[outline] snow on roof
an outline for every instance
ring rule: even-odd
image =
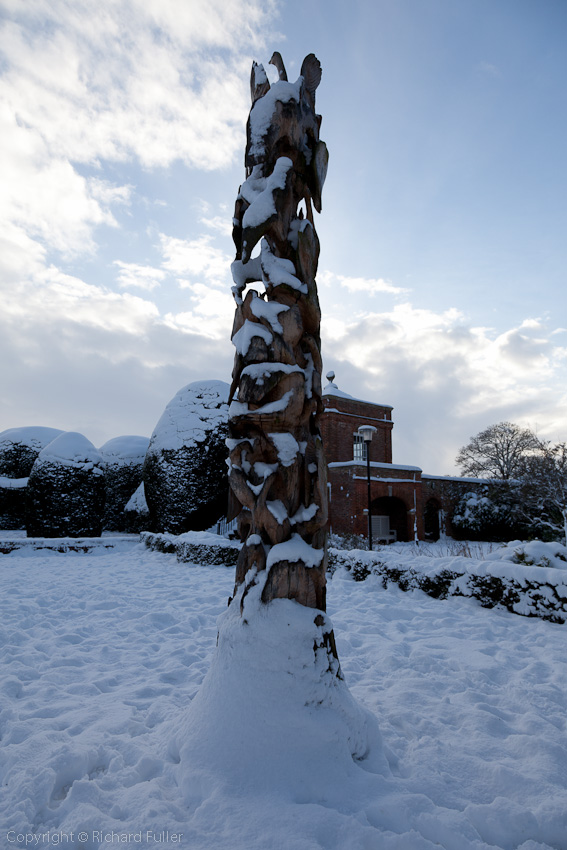
[[[119,463],[122,461],[125,463],[138,460],[143,461],[149,444],[149,438],[140,436],[125,435],[109,439],[99,450],[105,462],[110,463]]]
[[[41,449],[64,432],[60,429],[42,426],[24,426],[24,427],[8,429],[0,433],[0,448],[7,448],[13,444],[17,444],[37,449]]]
[[[459,476],[452,476],[448,475],[442,476],[423,473],[421,478],[430,480],[451,481],[462,483],[472,483],[485,484],[490,483],[491,479],[483,478],[478,478]],[[492,484],[501,480],[499,479],[492,479]]]
[[[322,389],[322,396],[332,396],[360,402],[382,408],[393,409],[391,405],[374,402],[352,396],[339,389],[337,385],[332,380]],[[326,412],[342,412],[327,407]]]
[[[336,384],[331,382],[324,387],[322,392],[323,396],[327,395],[331,395],[336,396],[342,398],[346,398],[354,400],[360,400],[358,399],[354,399],[354,397],[340,390]]]
[[[417,472],[421,472],[421,468],[414,466],[372,461],[370,463],[371,468],[377,468],[390,470],[394,469],[399,470]],[[366,461],[352,460],[344,461],[328,462],[328,468],[341,467],[366,466]]]
[[[55,462],[65,465],[92,465],[101,466],[103,461],[101,455],[94,445],[82,434],[70,431],[62,433],[47,445],[39,454],[36,462]]]
[[[229,383],[217,380],[206,380],[191,383],[182,388],[167,405],[155,428],[150,440],[150,450],[154,452],[164,450],[173,450],[198,444],[205,441],[209,432],[228,420],[228,407]]]

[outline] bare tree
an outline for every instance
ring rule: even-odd
[[[563,535],[567,546],[567,443],[563,442],[554,445],[549,442],[539,441],[537,452],[524,458],[521,480],[522,509],[527,518],[535,527],[549,532],[554,535]]]
[[[467,445],[461,448],[455,461],[461,469],[461,475],[506,480],[520,477],[526,456],[539,450],[540,444],[536,436],[529,429],[521,428],[515,424],[506,421],[491,426],[473,437]]]

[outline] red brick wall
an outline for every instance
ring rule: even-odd
[[[392,498],[401,500],[400,517],[404,516],[405,528],[400,531],[410,541],[414,539],[414,518],[417,517],[418,539],[425,539],[424,514],[426,503],[432,498],[445,514],[445,531],[450,535],[452,530],[448,519],[457,500],[465,492],[481,487],[483,483],[476,480],[427,476],[422,481],[421,470],[411,467],[405,468],[392,465],[392,407],[329,394],[322,397],[325,410],[321,417],[321,427],[327,463],[331,465],[328,472],[330,502],[329,506],[330,526],[336,534],[356,533],[366,536],[368,528],[367,509],[367,470],[365,461],[347,466],[333,467],[332,463],[353,461],[353,436],[360,425],[369,424],[377,428],[370,446],[370,462],[389,465],[371,467],[371,479],[384,479],[371,481],[371,499]],[[414,492],[417,510],[414,514]],[[375,515],[381,511],[373,510]]]
[[[337,396],[325,395],[323,399],[325,411],[321,417],[321,429],[327,462],[353,460],[353,436],[360,425],[369,424],[377,428],[370,446],[370,461],[392,463],[392,433],[393,424],[391,417],[392,408],[360,401],[341,398]]]
[[[424,507],[429,499],[435,500],[441,507],[444,513],[445,533],[452,537],[453,531],[450,519],[456,503],[465,493],[478,490],[482,492],[487,482],[485,480],[465,478],[426,476],[423,482],[424,487],[423,498]]]
[[[330,527],[333,532],[340,534],[354,533],[366,536],[369,527],[366,510],[368,502],[367,479],[366,465],[358,465],[339,467],[330,467],[328,475],[330,500],[329,505]],[[400,529],[399,539],[414,540],[414,491],[417,510],[417,527],[418,537],[422,540],[424,534],[423,521],[422,486],[420,472],[392,467],[381,468],[371,467],[371,501],[382,497],[399,499],[404,505],[405,528]],[[380,512],[373,508],[373,515]],[[374,480],[382,477],[386,480]]]

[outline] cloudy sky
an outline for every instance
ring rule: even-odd
[[[32,424],[82,431],[96,445],[121,434],[149,435],[169,399],[187,382],[205,378],[229,380],[232,366],[231,222],[234,199],[244,177],[243,158],[251,60],[266,64],[275,48],[281,51],[291,80],[297,77],[304,55],[315,51],[324,69],[316,101],[331,159],[317,226],[322,245],[319,284],[323,315],[324,364],[345,392],[394,406],[394,460],[438,474],[455,472],[454,456],[469,437],[488,425],[506,419],[530,426],[549,439],[567,439],[566,168],[567,2],[561,0],[232,0],[0,0],[0,363],[0,430]]]

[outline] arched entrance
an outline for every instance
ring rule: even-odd
[[[426,540],[437,541],[440,536],[440,516],[441,504],[436,498],[431,498],[425,503],[424,516],[424,534]]]
[[[375,518],[381,517],[388,517],[389,521],[389,530],[395,532],[395,537],[389,538],[399,541],[408,541],[408,523],[407,518],[408,508],[402,500],[396,497],[380,497],[372,501],[371,506],[373,521],[373,529],[380,524],[375,521]]]

